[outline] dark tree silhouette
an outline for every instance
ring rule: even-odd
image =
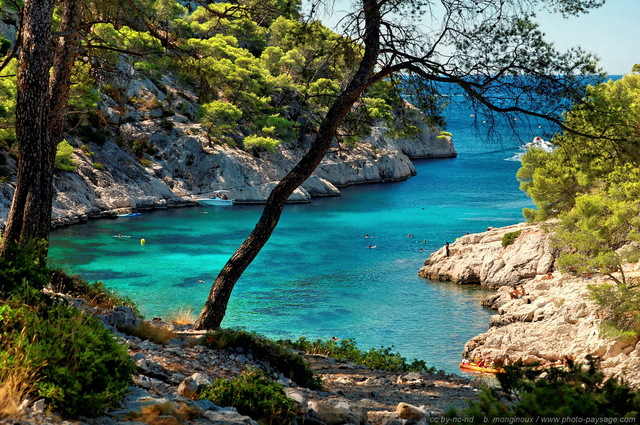
[[[583,13],[604,3],[599,0],[362,0],[360,9],[342,19],[347,35],[364,46],[362,57],[350,81],[336,98],[321,124],[320,129],[310,149],[300,162],[284,177],[269,196],[262,215],[254,230],[229,260],[216,278],[204,307],[194,325],[195,329],[212,329],[220,326],[235,284],[269,239],[277,224],[287,199],[300,184],[310,176],[330,147],[338,129],[361,95],[375,82],[392,77],[411,100],[428,110],[430,100],[425,95],[431,96],[447,84],[454,87],[490,117],[497,113],[518,116],[532,116],[562,124],[561,113],[570,102],[580,102],[586,80],[576,76],[597,74],[594,58],[577,48],[564,53],[558,52],[548,43],[532,20],[536,7],[545,7],[565,15]]]
[[[26,0],[20,15],[21,19],[19,36],[20,44],[19,64],[17,80],[18,93],[16,107],[16,135],[18,143],[18,178],[11,208],[0,248],[0,256],[5,255],[9,244],[23,244],[29,241],[48,240],[50,228],[53,193],[53,176],[56,147],[62,136],[65,106],[69,95],[71,73],[77,51],[78,29],[80,21],[80,0],[65,0],[60,2],[61,14],[57,34],[51,33],[54,0]],[[46,244],[36,254],[43,262],[46,258]]]

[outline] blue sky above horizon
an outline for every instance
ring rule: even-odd
[[[640,0],[606,0],[605,5],[586,14],[578,17],[563,18],[562,15],[542,12],[538,14],[538,22],[548,41],[552,41],[560,51],[579,46],[585,50],[596,54],[599,58],[599,64],[609,75],[629,74],[634,64],[640,63]],[[329,27],[333,27],[337,21],[337,17],[344,14],[340,12],[348,7],[349,0],[334,0],[333,13],[320,17]]]
[[[580,46],[585,50],[595,53],[600,59],[600,64],[610,75],[629,74],[633,65],[640,62],[640,0],[607,0],[605,5],[583,16],[564,19],[559,15],[544,13],[538,15],[540,26],[547,36],[548,40],[553,41],[561,51],[571,47]]]

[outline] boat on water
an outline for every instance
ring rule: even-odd
[[[460,369],[467,372],[492,373],[490,374],[503,373],[505,369],[486,366],[480,366],[475,363],[471,362],[464,363],[466,362],[460,362],[459,365]]]
[[[540,149],[547,153],[551,153],[554,149],[554,147],[552,143],[543,139],[542,137],[535,137],[532,141],[521,146],[518,151],[511,157],[504,160],[511,161],[521,161],[522,157],[528,150],[533,149]]]
[[[227,194],[229,192],[225,190],[218,190],[207,196],[203,196],[195,198],[198,203],[204,206],[217,205],[233,205],[236,199],[230,199]]]
[[[118,214],[117,217],[132,217],[139,216],[142,214],[140,213],[128,213],[126,214]]]

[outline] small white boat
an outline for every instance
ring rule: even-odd
[[[554,150],[554,146],[550,143],[552,142],[547,141],[540,137],[535,137],[532,142],[528,143],[524,145],[525,150],[536,148],[541,149],[546,152],[550,153]]]
[[[532,142],[527,143],[521,146],[518,151],[511,157],[504,160],[511,161],[521,161],[522,157],[528,150],[536,148],[541,149],[546,152],[550,153],[554,150],[554,146],[551,142],[547,141],[540,137],[535,137]]]
[[[234,199],[230,199],[227,194],[229,192],[225,190],[216,190],[211,195],[207,196],[203,196],[195,198],[196,201],[202,205],[206,206],[215,205],[233,205],[235,201]]]

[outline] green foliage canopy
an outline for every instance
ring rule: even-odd
[[[617,81],[612,81],[590,88],[588,92],[588,102],[575,107],[566,116],[567,126],[575,130],[558,136],[553,139],[556,149],[549,153],[536,148],[528,152],[522,157],[522,166],[517,175],[521,182],[521,188],[532,198],[538,210],[525,210],[525,217],[539,221],[558,217],[561,223],[556,230],[558,245],[571,248],[562,252],[559,260],[561,265],[582,272],[602,271],[609,274],[619,270],[625,254],[620,250],[627,242],[637,240],[639,222],[637,217],[639,188],[637,180],[640,175],[640,160],[636,147],[640,140],[640,75],[628,75]]]
[[[640,74],[630,74],[617,81],[612,81],[589,88],[587,102],[577,106],[565,115],[567,126],[574,130],[555,137],[552,141],[557,148],[550,153],[535,148],[522,157],[522,167],[518,173],[522,189],[534,200],[537,210],[524,210],[525,217],[539,222],[552,218],[559,220],[553,228],[555,245],[561,249],[557,262],[561,269],[577,273],[605,273],[617,284],[590,287],[592,296],[608,315],[602,327],[606,335],[622,339],[635,339],[640,333],[640,298],[634,284],[627,281],[623,268],[625,262],[637,262],[640,255],[640,155],[637,149],[640,139]]]

